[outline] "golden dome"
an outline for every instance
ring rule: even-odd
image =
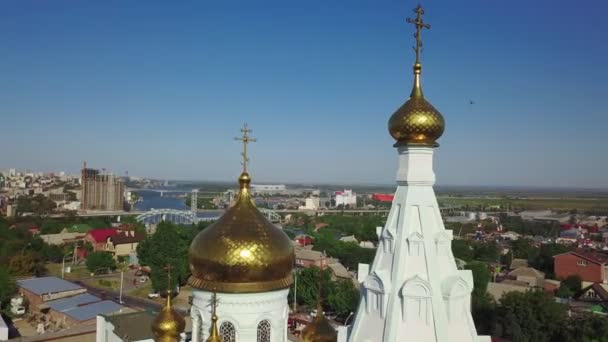
[[[167,301],[165,307],[160,312],[154,320],[152,324],[152,331],[154,335],[154,341],[159,342],[175,342],[180,341],[180,335],[185,329],[185,319],[171,307],[171,295],[169,291],[167,293]]]
[[[445,125],[444,119],[440,112],[436,109],[424,98],[420,84],[420,75],[422,66],[418,63],[414,65],[415,80],[413,89],[409,99],[390,117],[388,125],[391,136],[397,141],[395,146],[410,145],[437,146],[437,139],[443,134]]]
[[[337,333],[336,331],[325,317],[322,310],[322,307],[319,306],[317,310],[317,315],[314,320],[303,329],[301,335],[301,339],[305,342],[337,342]]]
[[[192,287],[214,292],[242,293],[249,292],[262,292],[286,288],[293,283],[292,269],[294,264],[294,250],[291,241],[283,231],[273,225],[256,207],[250,195],[249,186],[251,179],[247,172],[243,172],[239,178],[240,191],[235,203],[217,222],[200,232],[194,239],[189,249],[189,259],[191,276],[188,282]]]
[[[429,29],[430,25],[426,24],[422,19],[424,11],[420,5],[413,11],[417,14],[415,19],[407,18],[407,22],[415,25],[416,29],[415,37],[417,42],[414,48],[416,54],[416,58],[413,66],[414,78],[414,84],[410,97],[390,118],[388,124],[389,132],[393,138],[397,141],[395,146],[411,145],[428,146],[438,146],[437,141],[443,133],[445,128],[445,124],[443,116],[424,98],[420,81],[422,68],[420,61],[420,57],[422,46],[421,33],[422,29]]]

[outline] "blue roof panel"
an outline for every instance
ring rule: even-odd
[[[93,295],[87,293],[83,293],[75,296],[59,299],[47,302],[46,304],[52,309],[59,312],[64,312],[71,309],[87,304],[93,303],[101,301],[100,298]]]
[[[105,301],[98,302],[91,304],[82,306],[63,312],[67,315],[79,321],[85,321],[94,318],[100,314],[107,314],[120,311],[125,308],[124,307],[112,301],[107,300]]]
[[[16,281],[18,286],[23,288],[29,291],[39,295],[51,293],[55,293],[75,290],[82,289],[82,287],[74,283],[52,276],[44,277],[24,279]]]

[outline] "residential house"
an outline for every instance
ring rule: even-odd
[[[118,233],[118,229],[114,228],[105,228],[101,229],[97,229],[91,230],[85,235],[84,240],[92,244],[94,251],[105,251],[108,238]]]
[[[73,233],[68,232],[64,229],[62,232],[55,234],[43,234],[39,237],[46,243],[50,245],[61,245],[70,243],[74,243],[80,241],[84,238],[86,234],[77,232]]]
[[[528,262],[526,259],[514,258],[513,258],[511,262],[510,269],[513,270],[522,267],[528,267]]]
[[[115,257],[122,256],[127,256],[136,251],[139,242],[143,241],[146,237],[146,233],[138,231],[132,230],[120,230],[115,234],[107,237],[106,243],[105,250],[112,253]]]
[[[608,273],[606,270],[608,262],[608,255],[606,254],[595,251],[579,249],[575,251],[565,253],[554,256],[554,273],[558,279],[564,279],[572,275],[578,275],[582,280],[597,283],[606,283],[608,280]]]
[[[295,261],[296,267],[300,267],[307,268],[314,266],[321,268],[325,268],[329,260],[327,256],[323,252],[317,251],[312,250],[312,246],[304,246],[306,247],[295,246]]]
[[[514,281],[508,282],[510,281],[504,281],[499,283],[491,282],[488,283],[487,292],[495,299],[493,300],[499,301],[504,294],[510,292],[525,292],[529,290],[529,288],[525,283]]]
[[[354,278],[353,277],[349,271],[347,270],[345,266],[341,264],[338,260],[334,259],[330,259],[328,264],[327,265],[327,266],[331,273],[332,280],[337,280],[341,279],[346,280],[351,280]]]
[[[544,285],[545,274],[542,272],[530,267],[520,267],[508,273],[509,276],[519,281],[527,283],[531,287],[543,287]]]

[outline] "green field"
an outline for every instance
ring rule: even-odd
[[[494,207],[501,210],[505,210],[508,208],[514,210],[552,209],[558,211],[567,211],[575,209],[581,211],[593,211],[608,212],[608,199],[580,198],[485,198],[463,197],[454,197],[442,196],[437,199],[441,205],[447,206],[448,205],[465,208],[479,208],[483,207],[487,209],[492,209],[488,207]]]

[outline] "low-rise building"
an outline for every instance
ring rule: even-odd
[[[22,296],[26,298],[31,308],[36,308],[44,303],[49,301],[77,295],[86,292],[86,289],[74,283],[52,276],[42,277],[17,280],[16,284],[18,288],[18,293]]]
[[[146,234],[147,233],[133,230],[120,230],[117,234],[108,237],[106,245],[105,250],[112,253],[116,256],[127,256],[132,253],[136,251],[138,244],[146,238]]]
[[[528,286],[535,287],[543,287],[544,284],[545,274],[542,272],[530,267],[520,267],[508,273],[509,276],[514,278],[518,281],[524,282],[528,284]]]
[[[90,231],[85,235],[84,240],[92,244],[94,251],[105,251],[108,238],[112,236],[117,234],[118,229],[114,228],[104,228],[102,229],[94,229]]]
[[[317,251],[312,250],[312,246],[304,246],[306,247],[295,246],[295,263],[297,267],[302,267],[306,268],[314,266],[321,268],[325,268],[328,262],[328,258],[323,252]]]
[[[139,342],[153,342],[154,337],[151,327],[156,315],[149,311],[136,312],[119,314],[103,314],[97,316],[97,329],[96,342],[120,342],[124,341]]]
[[[498,302],[505,293],[512,292],[525,292],[529,290],[529,287],[525,286],[525,284],[514,283],[505,281],[500,283],[490,282],[488,283],[487,292]]]
[[[606,254],[595,251],[581,250],[578,250],[554,256],[554,273],[558,279],[564,279],[570,276],[575,275],[579,276],[582,280],[597,283],[604,283],[608,282],[608,273],[606,269],[608,264],[608,255]]]
[[[357,204],[357,195],[351,190],[346,190],[342,191],[337,191],[334,193],[335,197],[335,206],[337,207],[342,205],[344,207],[348,206],[351,208],[356,208]]]
[[[53,320],[57,322],[61,322],[65,326],[71,326],[89,322],[93,320],[100,314],[104,314],[116,312],[120,312],[126,308],[110,300],[102,300],[98,297],[87,293],[83,293],[77,295],[60,299],[49,301],[45,303]]]

